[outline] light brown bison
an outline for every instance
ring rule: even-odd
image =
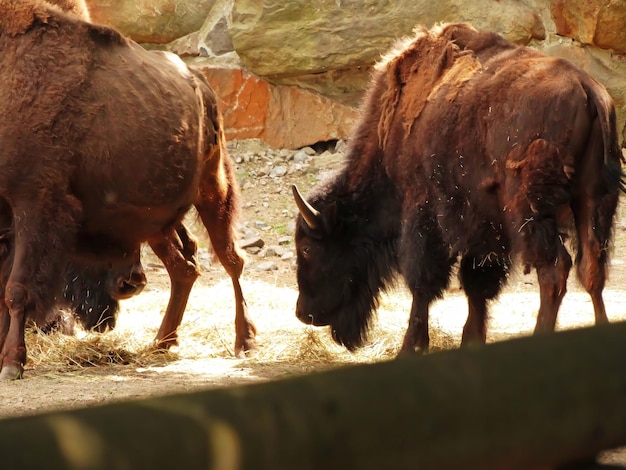
[[[4,301],[0,306],[0,378],[21,377],[26,357],[24,334],[25,320],[43,318],[62,293],[66,260],[114,270],[138,264],[140,243],[147,242],[163,262],[171,278],[171,297],[155,341],[163,348],[174,343],[190,291],[198,275],[195,240],[180,221],[193,205],[208,231],[215,252],[233,281],[236,301],[236,332],[235,349],[238,354],[254,347],[255,327],[248,317],[239,279],[244,262],[236,246],[233,224],[239,196],[231,162],[227,154],[214,92],[200,73],[187,67],[175,54],[149,52],[112,29],[94,25],[37,1],[0,0],[0,106],[3,118],[0,127],[0,197],[9,214],[10,227],[1,274]]]
[[[413,38],[400,44],[380,65],[368,94],[360,124],[353,136],[345,168],[334,180],[318,188],[307,201],[293,188],[299,211],[296,234],[299,295],[296,315],[307,324],[330,325],[334,339],[351,350],[362,344],[380,293],[399,271],[413,295],[409,323],[402,346],[402,353],[429,348],[428,324],[430,303],[442,296],[458,258],[460,280],[468,300],[469,315],[463,331],[463,341],[485,342],[488,301],[497,297],[515,260],[537,271],[541,302],[535,331],[553,331],[572,262],[563,242],[567,233],[575,236],[577,276],[592,298],[596,322],[607,322],[603,293],[612,225],[622,179],[614,109],[610,96],[597,81],[565,60],[547,57],[531,49],[515,46],[494,33],[480,32],[465,24],[448,24],[428,30],[420,29]]]

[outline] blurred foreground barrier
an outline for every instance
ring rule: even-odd
[[[626,322],[492,344],[481,348],[436,353],[423,357],[410,357],[384,363],[351,367],[269,383],[144,400],[0,421],[0,467],[6,469],[38,468],[113,469],[316,469],[546,469],[595,455],[599,450],[626,444]]]

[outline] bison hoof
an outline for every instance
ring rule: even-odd
[[[0,372],[0,381],[7,380],[15,380],[23,378],[23,367],[20,365],[12,363],[3,366]]]
[[[428,352],[428,347],[410,346],[402,346],[402,347],[398,353],[397,358],[403,357],[410,356],[417,354],[424,354]]]
[[[235,345],[235,357],[240,358],[252,357],[258,350],[259,346],[254,338],[250,338],[242,341],[237,341]]]
[[[173,347],[178,345],[178,341],[177,338],[170,338],[172,337],[165,339],[155,339],[153,343],[153,346],[155,350],[165,352],[169,350]]]

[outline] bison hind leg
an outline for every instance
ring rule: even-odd
[[[199,274],[196,257],[197,242],[181,222],[172,232],[157,240],[151,240],[149,243],[154,252],[163,263],[169,275],[171,284],[170,298],[162,322],[155,339],[156,346],[161,349],[167,349],[177,344],[177,329],[181,322],[191,290]]]
[[[232,163],[222,145],[214,154],[214,158],[221,158],[221,171],[209,172],[205,173],[202,183],[201,196],[195,204],[199,216],[209,235],[214,252],[231,279],[234,291],[236,307],[235,318],[235,345],[234,352],[235,356],[240,357],[252,354],[258,347],[256,340],[257,328],[249,316],[247,306],[240,283],[240,278],[245,264],[244,257],[237,245],[237,237],[234,226],[237,217],[239,193]]]
[[[576,262],[578,280],[590,295],[593,304],[596,323],[607,323],[608,319],[602,295],[605,285],[612,226],[618,198],[617,194],[607,193],[603,198],[588,197],[586,202],[577,201],[572,206],[575,221],[578,240]]]
[[[553,331],[555,327],[558,311],[566,291],[567,281],[572,264],[572,260],[563,243],[563,209],[568,207],[575,195],[574,184],[574,157],[567,149],[543,139],[535,139],[522,154],[523,158],[514,165],[511,161],[507,161],[507,167],[511,172],[506,181],[510,200],[510,213],[514,215],[512,237],[515,241],[515,252],[520,253],[524,266],[531,266],[536,269],[540,290],[540,306],[534,333]]]

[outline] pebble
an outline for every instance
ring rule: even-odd
[[[290,244],[293,240],[291,236],[282,236],[284,237],[280,237],[278,241],[279,245],[286,245]]]
[[[240,241],[240,247],[244,249],[250,248],[253,247],[262,248],[265,244],[264,240],[260,237],[253,237],[255,238],[251,238],[245,239]]]
[[[266,261],[260,263],[256,265],[256,269],[259,271],[271,271],[276,270],[278,269],[278,265],[273,261]]]
[[[271,177],[281,177],[287,174],[288,170],[287,166],[277,165],[279,166],[275,166],[270,170],[269,175]]]
[[[302,150],[298,150],[293,156],[293,162],[297,164],[302,164],[307,162],[310,160],[310,156],[305,152]]]

